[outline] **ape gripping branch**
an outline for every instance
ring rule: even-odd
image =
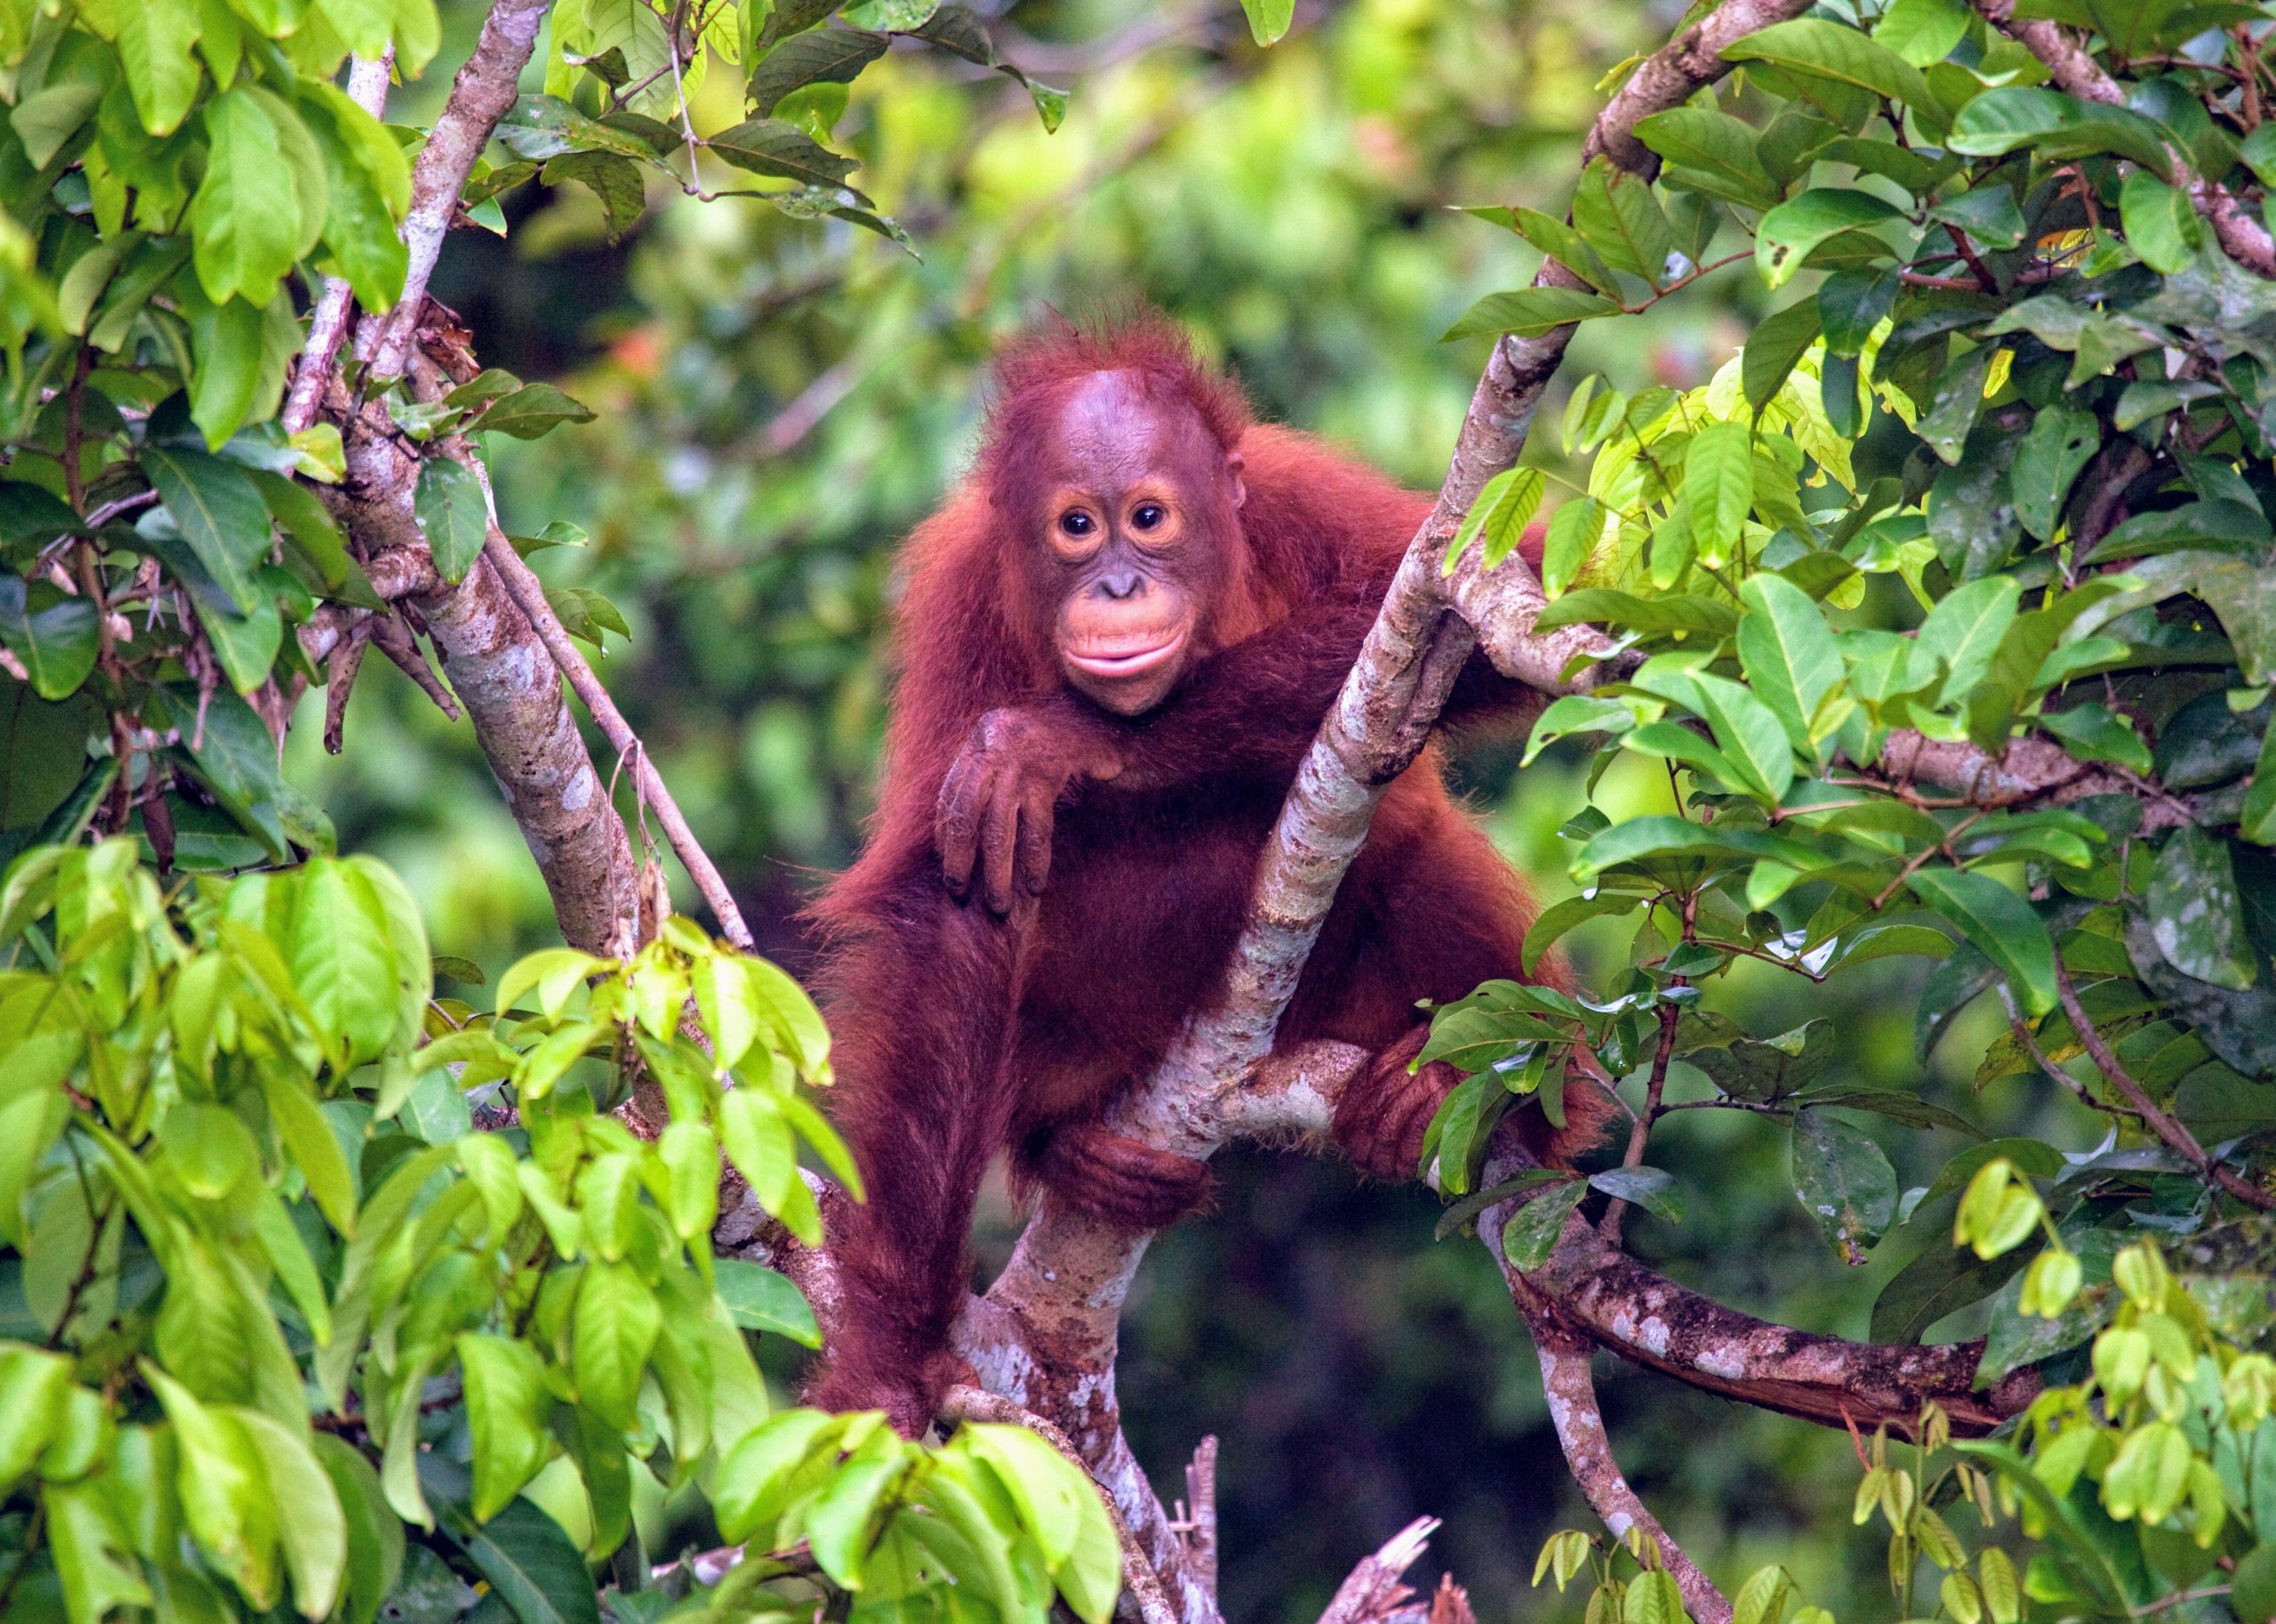
[[[1406,553],[1357,663],[1303,764],[1258,869],[1249,919],[1228,969],[1229,990],[1209,1017],[1192,1025],[1113,1124],[1120,1132],[1180,1156],[1205,1156],[1231,1138],[1324,1137],[1341,1094],[1368,1057],[1334,1044],[1270,1059],[1274,1033],[1344,871],[1360,848],[1382,788],[1413,759],[1474,649],[1505,676],[1551,692],[1583,688],[1611,644],[1583,627],[1536,636],[1543,592],[1520,561],[1487,572],[1472,554],[1448,577],[1439,568],[1450,540],[1489,478],[1513,465],[1571,329],[1495,345],[1433,510]],[[366,561],[416,606],[551,892],[568,940],[603,952],[643,924],[642,867],[560,690],[565,676],[586,701],[730,934],[748,942],[732,903],[624,722],[546,608],[541,588],[493,527],[473,569],[454,587],[436,578],[412,506],[420,460],[332,373],[333,350],[348,328],[345,294],[328,289],[293,394],[294,409],[341,420],[351,474],[343,508]],[[1539,1346],[1553,1416],[1577,1482],[1615,1533],[1637,1527],[1655,1542],[1700,1624],[1723,1624],[1729,1606],[1644,1509],[1613,1463],[1588,1376],[1597,1346],[1728,1396],[1825,1422],[1908,1422],[1933,1397],[1962,1425],[1990,1426],[2028,1397],[2027,1378],[1972,1394],[1973,1348],[1874,1348],[1755,1322],[1649,1275],[1575,1219],[1548,1266],[1510,1284]],[[1204,1529],[1207,1468],[1197,1464],[1193,1516],[1173,1520],[1139,1468],[1119,1427],[1114,1370],[1118,1318],[1148,1237],[1086,1220],[1045,1197],[1001,1277],[965,1311],[956,1344],[985,1391],[957,1399],[958,1414],[1038,1418],[1111,1497],[1127,1548],[1131,1606],[1151,1624],[1214,1624],[1214,1524]],[[355,345],[359,366],[439,390],[453,340],[425,295],[426,278],[470,167],[509,106],[547,8],[542,0],[498,0],[414,174],[410,285],[393,312],[366,317]],[[1656,162],[1632,134],[1639,118],[1674,108],[1727,71],[1725,46],[1807,9],[1804,0],[1729,0],[1637,68],[1596,122],[1584,150],[1647,178]],[[1428,1531],[1418,1524],[1361,1564],[1329,1612],[1334,1624],[1440,1617],[1396,1582]],[[767,1252],[797,1279],[828,1325],[836,1302],[829,1255],[802,1251],[731,1203],[718,1234],[721,1252]],[[1988,783],[2013,763],[1915,749],[1915,771]],[[1480,1214],[1479,1236],[1494,1252],[1514,1203]],[[364,68],[358,92],[383,94],[384,74]],[[1578,285],[1552,260],[1543,283]],[[449,442],[429,453],[472,458]]]

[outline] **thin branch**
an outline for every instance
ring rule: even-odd
[[[1672,1539],[1626,1481],[1612,1454],[1604,1420],[1595,1393],[1591,1365],[1593,1345],[1519,1303],[1536,1346],[1548,1410],[1574,1479],[1607,1528],[1620,1540],[1637,1531],[1656,1548],[1662,1566],[1675,1579],[1687,1613],[1695,1624],[1732,1624],[1732,1604]]]
[[[551,0],[497,0],[486,17],[472,53],[455,76],[449,97],[413,168],[411,204],[400,233],[409,253],[403,296],[386,317],[367,316],[357,336],[357,356],[370,364],[373,379],[385,384],[403,375],[408,362],[432,272],[469,176],[495,128],[513,104],[520,75],[529,60]]]
[[[1218,1589],[1218,1524],[1216,1503],[1216,1467],[1220,1441],[1212,1434],[1202,1438],[1185,1470],[1187,1498],[1185,1514],[1180,1520],[1193,1572],[1214,1596]]]
[[[2106,1114],[2139,1119],[2139,1113],[2128,1107],[2096,1099],[2080,1080],[2064,1070],[2050,1058],[2033,1036],[2007,983],[2000,980],[1993,983],[2014,1036],[2043,1074],[2070,1092],[2090,1109]]]
[[[1632,1119],[1629,1140],[1621,1164],[1628,1169],[1642,1165],[1651,1128],[1662,1112],[1664,1086],[1672,1057],[1680,1016],[1679,1007],[1672,1003],[1663,1003],[1658,1012],[1660,1029],[1648,1079],[1644,1107]],[[1608,1244],[1619,1244],[1624,1217],[1630,1204],[1617,1197],[1608,1204],[1599,1230]]]
[[[1087,1476],[1090,1470],[1080,1451],[1062,1429],[1004,1397],[966,1384],[950,1388],[941,1412],[948,1419],[1018,1426],[1037,1433]],[[1172,1607],[1160,1579],[1130,1534],[1112,1496],[1102,1491],[1101,1500],[1114,1527],[1122,1556],[1122,1574],[1127,1592],[1135,1598],[1142,1624],[1178,1624],[1179,1613]]]
[[[353,301],[351,286],[344,276],[326,277],[310,318],[308,337],[295,365],[292,388],[280,418],[287,434],[296,434],[312,426],[333,372],[334,360],[348,325]],[[384,113],[395,52],[391,44],[378,59],[354,58],[350,69],[347,93],[353,101],[377,118]]]
[[[2110,1084],[2125,1098],[2146,1127],[2223,1190],[2257,1211],[2276,1211],[2276,1196],[2247,1180],[2206,1151],[2187,1125],[2156,1104],[2140,1083],[2130,1076],[2083,1009],[2068,971],[2058,960],[2056,968],[2060,1003],[2088,1056]]]
[[[645,748],[546,601],[542,584],[493,521],[485,540],[483,556],[529,621],[561,673],[620,756],[631,759],[637,792],[654,811],[669,843],[715,916],[723,934],[740,952],[756,952],[756,942],[725,882],[693,834]]]

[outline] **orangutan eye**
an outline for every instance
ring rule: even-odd
[[[1142,531],[1150,531],[1160,525],[1166,517],[1164,508],[1158,504],[1150,502],[1142,504],[1135,509],[1132,516],[1132,523],[1134,528]]]
[[[1079,509],[1065,512],[1059,520],[1060,529],[1069,536],[1080,537],[1089,535],[1095,527],[1095,522],[1090,514]]]

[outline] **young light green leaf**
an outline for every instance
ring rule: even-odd
[[[241,85],[208,102],[203,116],[208,140],[205,172],[190,204],[189,221],[195,243],[193,262],[206,296],[218,305],[239,294],[256,306],[265,306],[295,259],[300,226],[297,209],[278,207],[279,199],[295,196],[294,175],[284,155],[282,133],[251,87]]]
[[[1813,724],[1826,700],[1845,682],[1846,668],[1820,607],[1802,590],[1781,576],[1756,572],[1741,584],[1740,597],[1749,612],[1736,635],[1737,650],[1753,692],[1775,712],[1795,750],[1814,756],[1818,740],[1813,734]]]
[[[1694,435],[1687,450],[1683,489],[1691,532],[1702,563],[1711,569],[1723,568],[1730,560],[1751,508],[1754,486],[1753,436],[1746,424],[1735,422],[1711,423]]]

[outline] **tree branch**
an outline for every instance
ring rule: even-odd
[[[292,388],[280,417],[287,434],[297,434],[312,425],[333,372],[333,363],[351,313],[352,292],[345,277],[327,276],[310,317],[308,337],[296,364]],[[349,98],[376,118],[384,113],[395,53],[391,44],[378,59],[354,58],[347,87]]]
[[[386,316],[367,316],[357,333],[357,354],[383,384],[401,376],[406,369],[432,272],[472,168],[515,99],[518,77],[529,60],[551,0],[496,0],[485,20],[473,52],[454,78],[449,98],[413,167],[411,204],[400,233],[409,252],[404,294]]]
[[[1590,1368],[1594,1348],[1587,1340],[1565,1330],[1546,1316],[1527,1311],[1519,1304],[1535,1341],[1548,1410],[1572,1475],[1593,1509],[1615,1538],[1626,1539],[1633,1530],[1655,1546],[1662,1564],[1675,1579],[1687,1612],[1696,1624],[1732,1624],[1732,1604],[1659,1524],[1623,1477],[1613,1455]]]

